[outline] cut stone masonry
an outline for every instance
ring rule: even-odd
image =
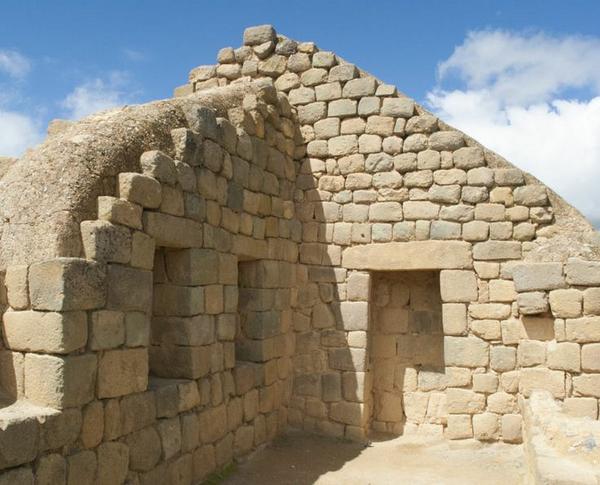
[[[98,114],[76,124],[55,125],[47,141],[12,164],[0,182],[0,206],[4,219],[0,244],[3,317],[0,356],[0,483],[34,484],[200,483],[212,473],[265,444],[289,426],[350,440],[366,440],[372,431],[515,443],[522,442],[522,401],[538,391],[547,391],[573,415],[597,421],[600,392],[600,253],[596,232],[581,215],[538,181],[443,122],[404,95],[330,52],[277,35],[271,25],[246,28],[243,47],[221,49],[217,64],[192,69],[188,84],[175,89],[175,99]]]

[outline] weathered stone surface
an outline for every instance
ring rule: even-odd
[[[515,265],[512,271],[513,278],[517,292],[522,292],[540,290],[550,290],[563,287],[565,283],[561,263],[524,263]]]
[[[403,270],[454,269],[469,268],[472,264],[471,259],[470,244],[456,241],[420,241],[418,242],[400,242],[366,245],[345,249],[342,254],[342,267],[354,269],[379,270]]]
[[[460,337],[446,336],[444,339],[444,355],[446,366],[473,367],[487,366],[489,361],[489,344],[482,340],[475,337]]]
[[[173,248],[179,248],[202,247],[203,228],[201,224],[193,220],[155,212],[144,212],[143,217],[144,230],[155,239],[157,245]]]
[[[148,379],[148,355],[146,349],[132,349],[128,350],[114,350],[105,352],[99,360],[98,375],[98,396],[101,398],[114,397],[146,390]]]
[[[85,312],[68,312],[62,313],[29,311],[21,312],[8,312],[4,314],[3,319],[4,324],[3,329],[5,338],[9,348],[15,350],[35,352],[66,354],[85,346],[87,339],[87,320]]]
[[[77,258],[60,258],[31,265],[29,276],[29,288],[31,304],[34,309],[56,311],[83,310],[99,308],[105,303],[106,293],[106,278],[104,266],[98,263]]]
[[[565,266],[566,279],[569,284],[585,286],[593,286],[600,285],[600,262],[586,261],[573,258],[568,260]]]
[[[447,302],[469,302],[477,300],[478,293],[476,277],[474,271],[443,270],[440,274],[440,285],[442,301]]]

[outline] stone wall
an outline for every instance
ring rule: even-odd
[[[6,268],[0,376],[7,403],[0,413],[0,482],[121,483],[126,480],[144,482],[197,483],[213,471],[269,441],[287,425],[348,439],[364,439],[369,430],[442,434],[451,439],[521,441],[521,418],[515,401],[541,388],[597,420],[600,383],[600,261],[589,224],[547,188],[433,116],[408,98],[330,52],[276,35],[270,25],[246,29],[243,48],[220,50],[217,66],[202,66],[191,71],[189,84],[176,90],[178,99],[85,120],[58,134],[12,166],[2,180],[5,222],[0,248]],[[382,419],[380,353],[394,343],[400,358],[404,332],[381,333],[382,310],[399,320],[407,308],[398,294],[383,305],[385,290],[410,271],[426,272],[429,290],[414,289],[414,295],[428,294],[419,306],[439,327],[429,334],[442,344],[443,366],[427,371],[423,354],[415,354],[411,374],[417,378],[412,400],[392,400],[385,406],[395,419]],[[32,205],[28,186],[44,192],[44,204]],[[52,170],[51,160],[64,160],[64,179]]]

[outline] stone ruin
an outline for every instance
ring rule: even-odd
[[[194,484],[272,440],[288,427],[350,440],[366,440],[371,433],[411,434],[525,444],[533,478],[545,484],[564,455],[552,445],[570,439],[575,428],[600,440],[600,251],[596,231],[580,214],[540,182],[426,111],[411,99],[333,53],[277,35],[271,26],[247,28],[243,47],[219,50],[217,65],[196,67],[173,99],[99,113],[76,123],[52,123],[46,141],[16,161],[2,160],[0,266],[3,270],[0,437],[0,484]],[[564,460],[569,477],[600,477],[586,454],[579,465]]]

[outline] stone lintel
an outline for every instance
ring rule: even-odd
[[[459,241],[412,241],[410,242],[395,242],[380,244],[370,244],[352,247],[345,250],[342,256],[342,267],[350,269],[358,269],[380,271],[456,269],[472,268],[473,262],[470,243]]]

